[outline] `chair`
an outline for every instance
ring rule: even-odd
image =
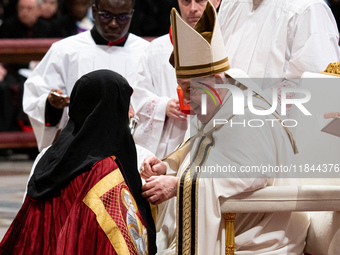
[[[226,255],[230,255],[234,254],[235,243],[234,230],[234,221],[236,213],[249,213],[272,212],[293,212],[302,211],[306,212],[315,211],[340,211],[340,186],[332,185],[302,185],[300,186],[269,186],[252,192],[248,192],[226,199],[221,202],[221,210],[224,215],[226,224]],[[306,244],[306,252],[318,255],[331,255],[328,250],[320,254],[320,245],[327,247],[327,243],[337,242],[334,239],[340,241],[340,230],[338,231],[340,224],[334,225],[324,225],[330,229],[318,230],[314,228],[313,220],[313,215],[311,215],[311,225],[309,229]],[[329,233],[333,233],[333,236],[328,235],[326,240],[316,240],[315,237],[318,231]],[[340,222],[340,216],[337,214],[338,220]],[[312,241],[309,243],[309,238]]]
[[[309,164],[308,166],[323,164],[332,164],[338,167],[331,172],[314,174],[310,171],[303,171],[299,186],[270,186],[251,192],[244,193],[224,200],[221,205],[221,210],[225,217],[226,227],[226,255],[234,254],[235,243],[234,232],[234,221],[236,213],[265,212],[309,212],[311,221],[306,240],[305,252],[317,255],[333,255],[340,254],[340,248],[338,248],[340,241],[340,173],[339,169],[340,163],[340,138],[320,131],[327,121],[323,117],[324,112],[340,112],[340,82],[339,77],[315,73],[305,72],[299,81],[298,88],[311,92],[311,99],[303,105],[312,115],[308,117],[293,105],[289,118],[297,121],[298,125],[291,129],[300,152],[296,156],[297,165]]]

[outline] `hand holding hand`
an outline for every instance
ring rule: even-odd
[[[140,174],[143,179],[147,179],[151,177],[152,176],[163,175],[166,173],[167,167],[163,162],[156,157],[154,156],[147,156],[149,157],[145,158],[141,166],[140,173]]]
[[[143,189],[142,195],[146,200],[146,201],[150,202],[155,205],[157,205],[177,195],[177,189],[178,177],[168,176],[162,175],[160,176],[153,176],[146,180],[146,185],[145,183],[142,187],[142,191]]]
[[[52,89],[48,96],[47,100],[48,100],[51,105],[55,108],[60,109],[62,109],[68,106],[69,106],[70,101],[70,97],[64,95],[62,91],[58,89]]]

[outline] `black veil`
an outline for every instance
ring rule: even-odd
[[[82,76],[76,83],[70,96],[69,121],[60,134],[57,141],[48,149],[37,164],[33,175],[28,184],[28,196],[34,200],[41,200],[51,197],[69,184],[71,180],[83,172],[91,170],[94,163],[109,156],[116,156],[120,163],[119,167],[136,201],[140,211],[147,224],[149,230],[154,228],[150,207],[141,195],[141,181],[137,167],[137,157],[135,145],[129,129],[129,122],[128,113],[130,102],[130,97],[133,91],[126,80],[121,75],[109,70],[98,70]],[[149,231],[150,249],[155,243],[154,231]]]

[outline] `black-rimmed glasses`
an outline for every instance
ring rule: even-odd
[[[97,11],[97,13],[102,21],[105,23],[109,23],[110,22],[114,19],[118,24],[123,25],[129,22],[131,19],[133,15],[133,12],[129,14],[121,14],[115,15],[109,12],[101,11]]]

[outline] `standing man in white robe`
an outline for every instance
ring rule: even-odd
[[[140,57],[145,49],[150,44],[147,41],[128,32],[134,10],[134,0],[96,0],[92,8],[94,20],[94,25],[93,29],[67,38],[53,44],[38,66],[27,80],[25,86],[23,100],[23,106],[24,110],[28,115],[34,130],[38,145],[40,151],[51,144],[54,140],[58,131],[64,128],[68,118],[67,113],[69,96],[76,81],[83,75],[91,71],[102,69],[109,69],[117,72],[123,76],[131,83],[132,74],[136,71]]]
[[[132,104],[135,111],[140,120],[140,122],[136,129],[134,136],[135,142],[151,151],[160,159],[174,150],[183,140],[187,127],[186,114],[180,111],[180,107],[177,92],[177,83],[175,70],[169,62],[169,58],[173,50],[170,33],[153,40],[142,57],[141,62],[132,85],[134,89],[132,100]],[[199,1],[195,0],[178,0],[178,2],[182,18],[193,28],[201,16],[204,10],[208,0]],[[221,0],[210,0],[216,9],[219,5]]]
[[[154,157],[147,158],[143,164],[142,177],[146,179],[142,194],[148,201],[159,205],[157,224],[157,245],[160,254],[185,254],[225,254],[225,223],[220,206],[221,199],[270,185],[278,185],[283,173],[258,173],[244,170],[251,167],[290,165],[297,149],[290,132],[279,123],[277,114],[260,115],[254,114],[246,102],[243,114],[234,114],[236,96],[235,89],[245,96],[250,95],[257,110],[267,110],[272,107],[261,95],[261,89],[239,69],[230,69],[228,58],[224,49],[222,37],[214,8],[208,3],[204,13],[194,29],[184,22],[174,9],[171,16],[173,33],[175,66],[178,82],[184,92],[184,104],[190,103],[197,116],[190,128],[192,137],[172,154],[165,158],[164,163]],[[305,213],[253,213],[235,215],[236,254],[291,255],[302,254],[309,222]],[[218,87],[219,84],[229,84],[228,88]],[[252,121],[254,120],[264,124],[259,126]],[[206,104],[201,103],[206,95]],[[217,171],[218,167],[225,171]],[[222,124],[216,124],[215,120]]]
[[[305,71],[318,73],[326,69],[329,63],[340,61],[339,38],[339,32],[331,10],[323,0],[224,0],[221,5],[218,16],[225,45],[228,52],[231,66],[243,70],[252,78],[256,78],[256,82],[264,89],[275,87],[297,87],[297,81]]]

